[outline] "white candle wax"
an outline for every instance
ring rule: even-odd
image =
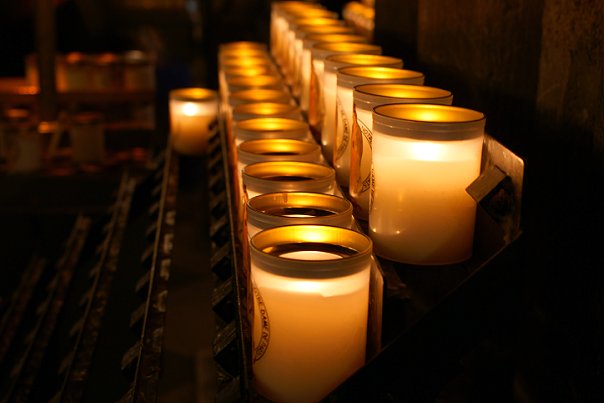
[[[372,146],[373,177],[369,219],[370,232],[378,255],[394,260],[412,264],[444,264],[460,262],[471,256],[475,219],[476,202],[464,191],[480,173],[482,137],[466,140],[440,142],[411,140],[382,134],[374,128]]]
[[[170,106],[171,138],[173,148],[180,153],[191,155],[197,155],[205,153],[207,146],[207,142],[216,118],[217,112],[217,104],[215,99],[204,101],[182,100],[170,99]]]
[[[317,402],[365,363],[366,333],[369,288],[369,269],[348,276],[331,279],[299,279],[284,277],[267,272],[258,267],[252,258],[252,280],[255,285],[255,323],[253,337],[255,352],[253,367],[256,386],[261,393],[270,399],[281,402]],[[298,251],[281,256],[303,260],[327,260],[339,259],[337,255],[320,251]],[[268,339],[263,331],[268,331],[270,335]],[[266,318],[266,327],[261,325]],[[258,357],[264,347],[264,353]]]

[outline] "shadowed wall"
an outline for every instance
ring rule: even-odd
[[[451,0],[377,0],[376,5],[376,42],[384,47],[384,54],[403,56],[407,68],[426,72],[426,84],[452,90],[455,105],[478,109],[487,115],[487,131],[526,161],[523,209],[523,277],[517,280],[521,298],[509,302],[518,304],[520,315],[511,314],[500,323],[495,336],[502,351],[510,350],[503,364],[511,367],[510,384],[514,383],[514,395],[521,401],[590,401],[604,397],[604,285],[602,249],[604,245],[604,199],[602,189],[604,182],[604,8],[600,1],[546,0],[470,0],[462,2]],[[516,290],[502,290],[501,298],[509,298]]]

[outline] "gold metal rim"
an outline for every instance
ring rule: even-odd
[[[434,87],[405,84],[385,83],[378,83],[376,84],[363,84],[355,87],[355,91],[361,96],[374,97],[397,99],[422,99],[430,100],[452,98],[452,94],[450,91]]]
[[[485,119],[485,115],[481,112],[455,106],[426,104],[386,104],[374,108],[375,114],[386,118],[404,121],[423,123],[442,123],[447,124],[480,122]]]
[[[244,175],[255,178],[260,179],[268,178],[276,176],[303,176],[308,177],[312,180],[328,178],[334,175],[334,169],[323,164],[305,162],[283,161],[272,161],[270,162],[260,162],[246,166],[243,171]]]
[[[266,117],[257,118],[249,119],[237,122],[236,127],[239,130],[245,131],[266,132],[278,132],[306,130],[308,129],[308,124],[303,121],[293,119]]]
[[[346,199],[337,196],[319,193],[303,192],[277,192],[273,193],[268,193],[252,198],[248,203],[248,207],[259,214],[272,215],[270,212],[281,207],[319,209],[330,211],[335,215],[340,215],[349,213],[352,214],[352,204]]]
[[[300,278],[330,278],[346,276],[369,269],[372,249],[372,240],[366,235],[347,228],[319,225],[292,225],[271,228],[259,232],[253,236],[250,242],[250,248],[252,259],[260,269],[284,276]],[[306,260],[277,256],[270,253],[271,250],[282,245],[298,245],[302,249],[305,244],[315,245],[319,244],[332,245],[339,248],[346,248],[351,254],[340,258],[324,260]]]
[[[307,142],[301,140],[289,139],[256,139],[242,142],[238,147],[241,152],[252,154],[261,155],[269,153],[290,153],[296,155],[303,155],[315,152],[320,149],[319,144]]]
[[[187,101],[206,101],[215,100],[217,97],[217,91],[209,89],[203,88],[190,87],[186,88],[175,89],[170,91],[170,99],[174,100]]]
[[[369,66],[376,65],[387,67],[402,67],[403,63],[402,59],[393,57],[373,54],[338,54],[329,56],[325,60],[325,70],[335,70],[339,68],[350,66]]]

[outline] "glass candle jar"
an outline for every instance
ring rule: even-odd
[[[281,69],[285,74],[288,84],[292,85],[295,71],[294,63],[295,55],[296,33],[300,28],[304,28],[310,26],[320,26],[324,27],[331,26],[335,26],[342,27],[345,22],[339,19],[335,16],[329,17],[313,17],[309,18],[305,17],[295,19],[290,22],[287,41],[286,56],[285,62]]]
[[[337,87],[336,96],[338,100],[336,107],[336,127],[333,165],[336,170],[337,182],[344,187],[350,187],[351,149],[359,150],[362,145],[354,143],[363,140],[352,136],[353,130],[356,126],[356,115],[354,111],[353,90],[356,85],[372,83],[394,83],[423,85],[424,79],[423,73],[399,68],[376,66],[352,66],[339,68],[337,72]],[[367,202],[365,204],[363,219],[367,221]]]
[[[232,108],[238,105],[260,102],[269,102],[289,104],[295,104],[290,94],[286,90],[266,89],[248,89],[231,93],[228,98],[230,107]]]
[[[233,122],[235,123],[240,121],[255,118],[270,117],[289,118],[287,119],[303,120],[300,108],[296,105],[271,102],[257,102],[255,103],[251,103],[238,105],[233,108]]]
[[[224,77],[230,70],[264,67],[268,70],[272,69],[276,73],[276,67],[266,52],[257,50],[247,51],[243,54],[239,51],[230,51],[220,56],[218,61],[219,77]]]
[[[227,121],[227,133],[230,138],[234,138],[234,134],[232,132],[232,125],[235,125],[239,122],[245,120],[259,118],[283,118],[303,121],[303,118],[300,109],[297,105],[271,102],[259,102],[255,103],[248,103],[235,106],[232,111],[232,124]]]
[[[227,70],[230,68],[247,68],[257,66],[273,65],[273,64],[269,56],[265,52],[259,51],[249,51],[243,54],[238,51],[236,52],[229,52],[224,54],[219,60],[219,68]]]
[[[318,33],[305,36],[302,41],[302,57],[300,69],[301,84],[300,97],[300,102],[302,110],[306,113],[309,113],[311,96],[310,95],[311,86],[311,82],[313,75],[312,48],[319,43],[333,43],[337,42],[356,43],[368,43],[367,38],[356,34],[346,34],[342,33],[334,34]]]
[[[218,66],[219,89],[223,90],[226,89],[226,80],[227,76],[251,76],[260,75],[277,74],[277,68],[267,54],[251,55],[241,55],[237,53],[227,53],[226,55],[219,59]]]
[[[134,50],[123,53],[121,56],[123,66],[122,79],[123,88],[127,91],[150,91],[155,89],[155,64],[150,56],[144,52]]]
[[[100,163],[103,161],[105,152],[105,137],[102,114],[95,112],[82,112],[72,116],[70,121],[69,134],[71,145],[73,161],[77,163]]]
[[[247,165],[258,162],[271,161],[301,161],[321,163],[321,151],[319,145],[313,142],[289,139],[276,138],[270,139],[262,139],[250,140],[240,143],[237,149],[238,165],[240,171]]]
[[[0,140],[3,144],[8,172],[22,174],[35,172],[42,168],[43,152],[43,143],[41,134],[38,132],[37,125],[33,122],[28,121],[24,122],[16,122],[10,123],[3,127]]]
[[[294,80],[292,86],[292,93],[296,98],[301,99],[302,87],[302,67],[304,64],[303,60],[306,60],[306,64],[310,65],[310,50],[307,50],[308,56],[304,59],[304,39],[310,35],[323,34],[354,34],[354,29],[351,27],[343,25],[305,25],[299,27],[295,32],[294,46],[293,71]]]
[[[226,101],[226,105],[223,109],[228,133],[232,133],[233,121],[233,117],[232,112],[235,107],[240,105],[253,103],[266,102],[287,104],[292,105],[296,105],[290,94],[284,89],[280,90],[272,89],[249,89],[234,92],[229,95]],[[234,144],[234,139],[229,139],[229,141]]]
[[[228,90],[227,79],[238,76],[251,77],[262,75],[273,75],[278,76],[275,66],[268,59],[255,65],[257,59],[239,58],[235,59],[228,59],[225,65],[219,68],[219,92],[224,106],[228,101]]]
[[[342,9],[342,18],[359,32],[368,37],[373,37],[374,22],[375,14],[375,8],[372,2],[356,2],[354,1],[346,3]]]
[[[248,201],[247,206],[247,233],[249,239],[260,231],[270,228],[288,225],[326,225],[347,228],[351,228],[354,221],[352,214],[352,205],[347,199],[337,196],[319,193],[291,192],[279,192],[260,195]]]
[[[228,97],[230,93],[250,89],[272,89],[283,90],[285,89],[285,85],[281,77],[275,74],[275,75],[240,76],[230,76],[226,78],[227,86],[227,92],[226,96]]]
[[[332,167],[316,163],[285,161],[273,161],[269,162],[261,162],[248,165],[242,170],[242,175],[243,183],[247,192],[248,200],[261,194],[275,192],[316,192],[320,193],[333,194],[335,186],[335,173]]]
[[[307,123],[300,120],[281,118],[257,118],[240,121],[236,123],[233,131],[235,138],[235,145],[238,146],[243,142],[248,140],[263,139],[290,139],[305,140],[309,139],[309,128]]]
[[[298,10],[294,10],[290,11],[286,14],[282,32],[279,34],[278,47],[279,45],[278,52],[275,58],[278,65],[283,69],[287,63],[286,59],[288,54],[291,36],[290,35],[292,22],[298,19],[303,18],[307,19],[314,18],[331,19],[337,21],[338,17],[338,13],[322,8],[312,8],[314,9]]]
[[[476,202],[465,190],[480,174],[481,157],[485,117],[482,113],[464,108],[442,105],[414,104],[388,104],[375,107],[373,111],[373,138],[372,143],[373,167],[369,219],[369,231],[374,243],[377,254],[388,259],[415,265],[438,265],[458,263],[471,257],[476,213]]]
[[[239,50],[235,48],[227,50],[219,54],[218,59],[218,69],[220,74],[223,70],[227,70],[233,68],[243,68],[261,65],[271,65],[273,64],[268,54],[265,50],[255,49],[249,49]]]
[[[219,57],[227,53],[231,52],[247,54],[246,52],[253,52],[257,51],[267,53],[268,49],[266,44],[262,42],[250,41],[233,41],[219,44],[218,53]]]
[[[61,59],[61,62],[57,69],[57,84],[59,91],[74,92],[84,91],[90,88],[89,85],[90,83],[92,66],[90,62],[90,57],[84,53],[74,52],[70,52]]]
[[[352,138],[349,157],[344,153],[336,163],[340,170],[346,172],[347,160],[349,160],[349,193],[355,207],[355,215],[362,220],[367,220],[369,212],[369,194],[372,156],[371,149],[373,117],[372,119],[372,111],[374,107],[385,104],[402,103],[426,103],[451,105],[453,96],[449,91],[431,87],[403,84],[364,84],[356,86],[353,92],[353,100],[354,104],[353,111],[354,118],[352,132]],[[411,72],[412,75],[417,72]]]
[[[304,10],[311,8],[323,8],[320,4],[303,1],[281,1],[277,2],[272,2],[271,5],[270,30],[270,50],[273,57],[277,57],[279,41],[281,32],[284,28],[285,22],[285,14],[289,11],[296,9]]]
[[[310,88],[310,96],[308,117],[309,123],[313,132],[317,138],[321,138],[323,116],[325,112],[324,91],[322,87],[324,82],[324,62],[327,57],[338,54],[381,54],[382,50],[380,46],[364,43],[356,43],[337,42],[333,43],[318,43],[312,46],[312,64],[313,68],[311,73]],[[324,146],[324,153],[327,155],[333,155],[333,149]]]
[[[208,137],[214,129],[216,125],[218,106],[217,93],[213,90],[201,88],[183,88],[170,91],[170,111],[171,143],[174,150],[180,153],[190,155],[201,155],[205,153],[207,148]]]
[[[118,55],[113,53],[103,53],[97,55],[89,56],[89,60],[91,67],[90,81],[86,84],[87,88],[97,91],[103,92],[106,91],[115,91],[121,88],[121,78],[122,80],[120,61]]]
[[[255,386],[262,395],[274,401],[287,402],[308,402],[320,400],[365,363],[366,339],[369,295],[370,264],[372,245],[367,235],[346,228],[310,225],[295,225],[267,229],[256,234],[250,241],[251,274],[254,296],[254,317],[252,325],[252,361]]]
[[[327,57],[324,62],[323,85],[322,84],[324,109],[321,136],[321,144],[327,159],[332,164],[334,160],[334,149],[336,133],[336,120],[339,101],[337,98],[337,69],[349,66],[383,66],[395,68],[402,68],[404,62],[399,58],[370,54],[338,54]]]
[[[299,18],[310,18],[314,17],[319,18],[325,17],[332,18],[337,18],[337,14],[326,9],[322,6],[318,5],[315,7],[311,7],[307,6],[303,7],[292,7],[283,9],[278,22],[275,39],[275,51],[273,55],[275,60],[280,67],[283,62],[283,53],[286,47],[286,43],[288,36],[290,21]]]

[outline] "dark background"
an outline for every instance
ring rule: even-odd
[[[602,401],[604,397],[604,277],[602,273],[604,186],[604,9],[599,1],[539,0],[528,2],[516,0],[412,0],[408,1],[378,0],[376,4],[376,41],[384,46],[384,54],[401,55],[408,66],[426,72],[426,84],[449,89],[454,93],[454,104],[481,110],[487,114],[487,131],[523,158],[526,164],[523,206],[522,273],[517,280],[518,290],[501,290],[501,298],[515,298],[510,303],[511,316],[501,322],[496,334],[500,381],[511,375],[516,397],[524,395],[523,401]],[[496,365],[482,368],[483,375],[495,369]],[[511,362],[514,368],[512,376],[506,368]],[[520,310],[513,309],[515,301],[520,303]]]

